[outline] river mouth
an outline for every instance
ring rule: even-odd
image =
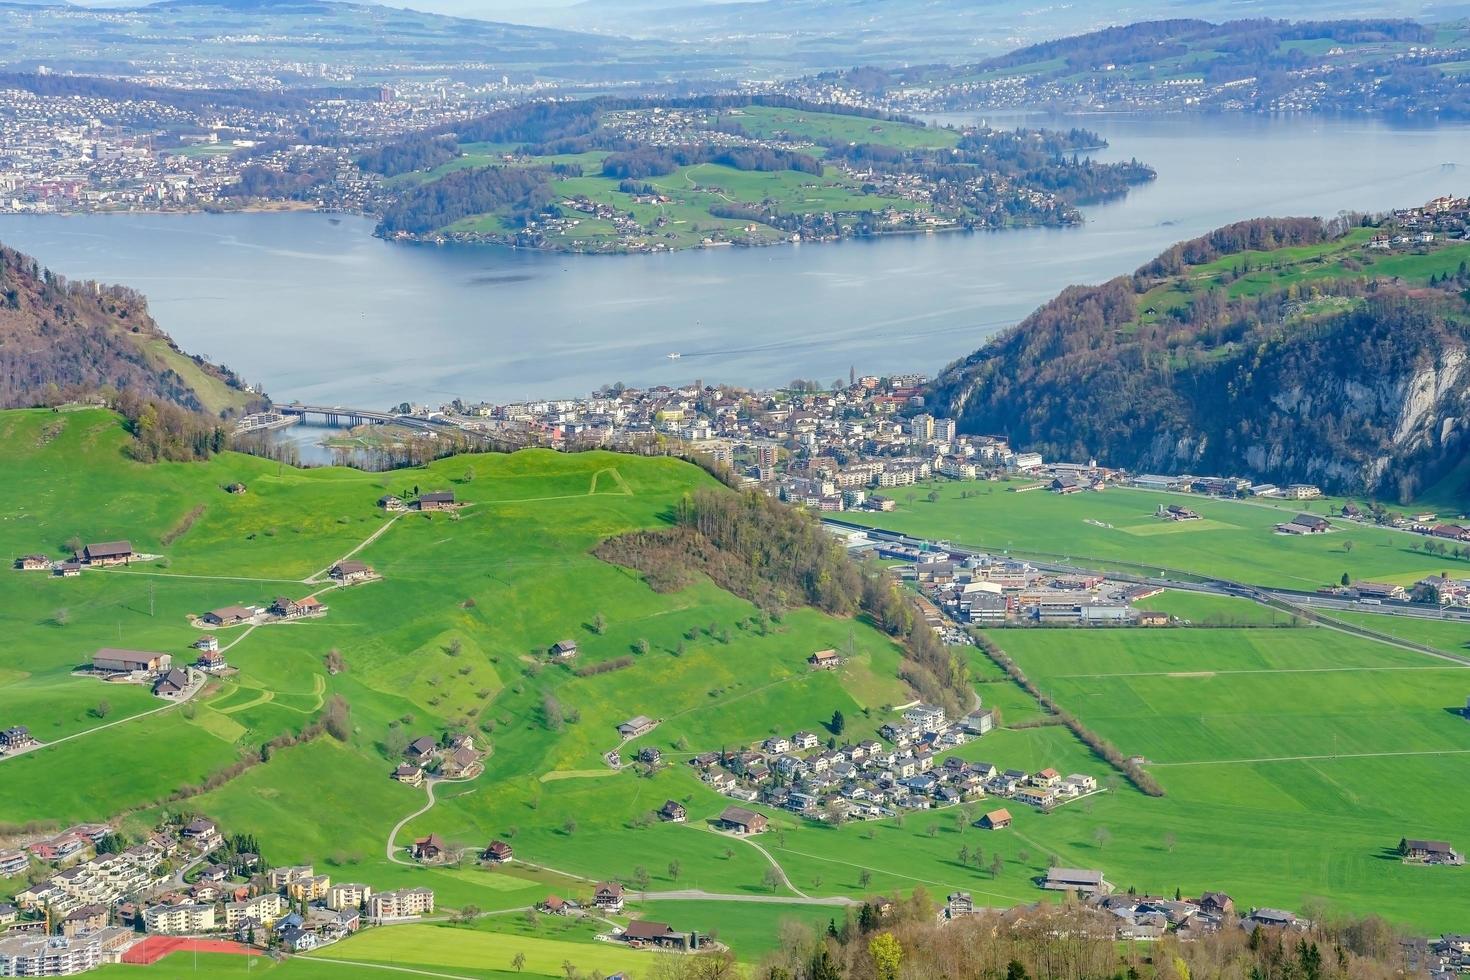
[[[312,213],[46,216],[0,215],[0,239],[66,276],[122,283],[145,292],[156,319],[184,349],[226,364],[277,399],[381,409],[404,402],[432,405],[579,396],[616,381],[638,386],[703,382],[773,388],[802,378],[826,385],[849,374],[934,373],[1029,313],[1066,286],[1129,273],[1171,244],[1237,219],[1384,210],[1464,190],[1456,162],[1470,162],[1470,127],[1402,128],[1382,121],[1308,116],[1174,116],[1025,117],[1024,125],[1086,126],[1109,140],[1099,159],[1138,159],[1156,168],[1158,178],[1117,200],[1086,207],[1083,226],[961,235],[906,236],[752,249],[697,250],[669,255],[577,256],[483,247],[415,248],[375,239],[369,219]],[[988,114],[996,126],[1023,123]]]

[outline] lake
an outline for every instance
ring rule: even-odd
[[[801,377],[826,382],[858,373],[935,372],[1072,283],[1096,282],[1131,271],[1172,243],[1236,219],[1268,215],[1335,215],[1342,209],[1381,210],[1467,190],[1454,164],[1470,164],[1470,127],[1398,128],[1385,123],[1301,117],[1089,116],[1025,120],[1030,125],[1078,125],[1097,130],[1111,142],[1103,159],[1136,157],[1158,168],[1158,180],[1115,202],[1086,208],[1085,227],[912,237],[750,249],[728,248],[649,256],[574,256],[490,248],[413,246],[377,241],[365,219],[311,214],[0,216],[0,239],[67,276],[125,283],[147,293],[156,319],[185,349],[227,364],[279,399],[378,408],[401,403],[581,395],[614,380],[639,385],[691,380],[771,387]]]

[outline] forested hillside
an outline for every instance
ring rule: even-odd
[[[70,282],[23,254],[0,246],[0,408],[24,407],[127,392],[134,400],[155,401],[190,411],[212,415],[244,408],[251,398],[233,372],[182,353],[150,317],[144,297],[131,289],[88,282]]]
[[[1107,464],[1145,470],[1239,473],[1274,482],[1312,481],[1333,489],[1385,494],[1406,501],[1453,467],[1465,453],[1463,430],[1470,404],[1463,382],[1470,310],[1465,243],[1437,243],[1391,253],[1365,248],[1373,229],[1307,219],[1246,221],[1174,247],[1134,274],[1096,286],[1069,288],[1018,325],[940,375],[933,391],[939,409],[958,418],[962,432],[1005,432],[1016,444],[1054,456],[1099,459]]]

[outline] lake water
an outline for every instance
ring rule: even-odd
[[[1373,121],[1338,121],[1307,117],[1163,117],[1091,116],[1028,123],[1092,127],[1111,141],[1105,159],[1135,157],[1157,167],[1158,180],[1113,203],[1089,207],[1083,228],[912,237],[754,249],[724,248],[658,256],[572,256],[489,248],[406,246],[373,239],[366,219],[309,214],[0,216],[0,238],[67,276],[121,282],[146,292],[156,319],[184,348],[227,364],[278,398],[375,408],[401,403],[580,395],[614,380],[637,385],[693,381],[769,386],[805,377],[829,382],[848,373],[935,372],[1072,283],[1099,281],[1131,271],[1170,244],[1233,220],[1264,215],[1323,215],[1417,204],[1442,193],[1465,193],[1470,161],[1470,127],[1403,129]]]

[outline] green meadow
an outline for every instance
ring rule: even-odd
[[[1109,839],[1088,841],[1089,865],[1102,866],[1116,882],[1157,890],[1180,885],[1187,892],[1209,886],[1209,879],[1252,903],[1298,907],[1313,897],[1343,908],[1372,909],[1392,919],[1430,929],[1451,929],[1465,884],[1460,870],[1404,867],[1388,852],[1403,835],[1462,841],[1470,837],[1470,789],[1455,776],[1470,755],[1470,727],[1455,711],[1470,691],[1470,669],[1319,627],[1294,629],[1046,630],[993,630],[991,636],[1039,685],[1127,755],[1141,755],[1168,795],[1155,801],[1125,792],[1097,807]]]
[[[1170,591],[1149,603],[1209,629],[995,631],[994,637],[1051,695],[1128,753],[1144,755],[1168,794],[1155,800],[1135,792],[975,649],[968,652],[977,694],[1002,713],[1002,728],[956,753],[1005,768],[1092,773],[1107,791],[1044,814],[1013,805],[1013,828],[990,834],[970,825],[992,802],[832,828],[776,812],[771,832],[752,843],[715,835],[708,823],[727,803],[690,774],[688,756],[822,726],[840,709],[850,738],[868,737],[912,696],[898,679],[899,649],[867,624],[796,609],[763,626],[751,605],[704,580],[667,595],[589,553],[610,534],[666,524],[682,494],[713,482],[700,469],[669,459],[541,452],[456,457],[413,471],[297,470],[230,453],[204,464],[133,464],[117,419],[103,411],[0,413],[0,441],[14,491],[0,507],[0,547],[57,554],[66,540],[126,537],[154,559],[69,580],[22,572],[0,573],[0,622],[12,640],[0,665],[0,724],[25,723],[51,746],[0,764],[7,821],[121,818],[134,832],[150,824],[166,797],[305,727],[334,695],[351,705],[351,733],[282,749],[185,805],[257,837],[269,862],[311,862],[340,880],[433,887],[443,908],[474,906],[489,914],[469,928],[430,924],[377,930],[284,966],[198,956],[200,976],[267,970],[289,980],[356,975],[386,965],[479,977],[504,975],[517,951],[527,955],[527,975],[557,975],[566,958],[586,969],[634,968],[582,928],[545,920],[532,928],[518,912],[550,894],[587,898],[594,880],[647,881],[648,896],[631,895],[635,913],[724,938],[747,963],[765,953],[784,918],[820,927],[842,908],[791,904],[790,899],[965,889],[992,905],[1033,901],[1049,860],[1104,869],[1117,884],[1155,891],[1225,889],[1245,903],[1297,907],[1314,895],[1422,928],[1453,928],[1456,871],[1404,867],[1384,854],[1404,834],[1470,840],[1470,791],[1452,775],[1470,748],[1470,727],[1447,709],[1463,704],[1470,675],[1448,663],[1323,628],[1267,629],[1275,614],[1240,601]],[[1009,494],[978,483],[968,499],[946,484],[936,505],[914,499],[880,522],[969,543],[1140,561],[1257,581],[1334,580],[1345,566],[1356,576],[1412,578],[1441,566],[1406,549],[1407,536],[1369,529],[1307,541],[1271,535],[1278,509],[1186,499],[1217,527],[1137,535],[1164,496],[1127,490],[1081,495]],[[314,621],[219,631],[235,670],[187,705],[164,706],[144,691],[71,674],[100,645],[189,653],[191,612],[319,592],[330,611]],[[490,753],[478,779],[437,784],[434,798],[387,778],[406,738],[465,729]],[[413,838],[433,832],[473,852],[496,838],[512,842],[517,860],[505,868],[413,866],[404,855]],[[620,744],[616,724],[640,713],[660,723],[621,751],[658,747],[667,764],[653,773],[609,770],[601,755]],[[374,506],[381,494],[414,488],[453,489],[464,506],[452,514],[386,516]],[[358,547],[383,580],[343,589],[307,581]],[[631,662],[591,676],[545,661],[547,646],[570,637],[582,649],[573,667]],[[837,672],[807,670],[810,651],[852,644],[858,653]],[[649,820],[668,798],[688,806],[686,825]],[[791,886],[766,883],[772,859]],[[249,488],[237,498],[221,488],[237,479]],[[346,669],[327,672],[332,649]]]
[[[1044,491],[1008,492],[1026,483],[946,481],[896,492],[897,510],[885,513],[852,512],[847,519],[923,537],[992,550],[1069,558],[1077,562],[1111,564],[1141,572],[1178,571],[1198,576],[1215,576],[1262,586],[1309,590],[1339,583],[1343,572],[1356,579],[1410,583],[1428,575],[1464,576],[1465,562],[1426,555],[1415,549],[1423,537],[1389,529],[1334,521],[1337,531],[1299,537],[1274,533],[1273,527],[1304,511],[1326,516],[1329,501],[1271,502],[1228,501],[1120,487],[1062,496]],[[1200,521],[1168,522],[1154,516],[1155,510],[1174,502],[1191,508],[1202,516]],[[931,490],[939,495],[935,503],[927,500]]]

